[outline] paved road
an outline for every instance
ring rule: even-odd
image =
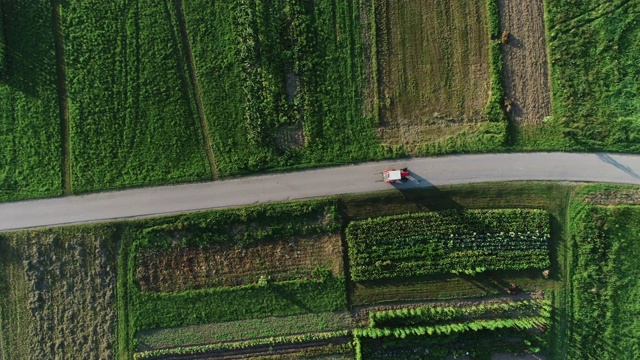
[[[380,182],[382,170],[392,167],[399,168],[408,167],[416,177],[398,187],[403,188],[427,187],[454,184],[495,181],[538,180],[604,182],[640,184],[640,155],[553,153],[519,153],[515,154],[491,154],[450,156],[369,163],[289,173],[257,176],[205,183],[135,189],[78,196],[17,202],[0,204],[0,231],[25,228],[100,221],[183,212],[205,209],[227,207],[257,203],[351,193],[358,193],[392,189],[390,185]]]

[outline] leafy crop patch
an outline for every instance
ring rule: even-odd
[[[422,213],[378,218],[350,223],[346,230],[349,252],[351,277],[355,281],[449,273],[459,273],[472,274],[489,270],[522,270],[532,268],[544,269],[550,265],[548,242],[550,235],[550,220],[547,212],[539,210],[495,210],[493,211],[477,211],[430,213]]]

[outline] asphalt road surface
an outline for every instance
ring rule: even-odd
[[[497,181],[538,180],[623,183],[640,184],[640,155],[556,153],[518,153],[514,154],[496,154],[462,155],[367,163],[295,172],[247,177],[214,182],[143,188],[66,197],[6,203],[0,204],[0,231],[37,227],[104,221],[108,220],[150,216],[243,205],[351,193],[359,193],[393,189],[392,186],[381,181],[381,172],[386,169],[408,167],[413,177],[397,187],[403,189],[469,183]]]

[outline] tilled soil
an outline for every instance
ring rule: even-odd
[[[113,357],[113,348],[115,344],[116,305],[115,292],[116,283],[115,248],[112,231],[97,230],[93,233],[80,233],[76,235],[48,233],[36,233],[15,239],[15,247],[20,249],[28,296],[29,338],[22,339],[28,344],[29,352],[28,357],[34,359],[108,359]]]
[[[508,107],[512,119],[520,123],[540,123],[545,117],[550,115],[551,108],[547,57],[545,35],[543,0],[499,0],[502,29],[509,32],[508,40],[503,47],[505,63],[503,74],[507,96],[511,103]]]
[[[263,276],[270,276],[272,281],[282,281],[313,276],[313,271],[317,268],[330,269],[334,275],[342,275],[342,245],[339,233],[335,233],[308,237],[298,237],[282,241],[275,241],[246,248],[231,246],[190,247],[165,250],[148,250],[139,252],[136,256],[136,281],[140,289],[146,292],[179,291],[215,286],[237,286],[256,282]]]

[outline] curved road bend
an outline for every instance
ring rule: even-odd
[[[557,153],[517,153],[505,154],[459,155],[428,158],[419,158],[367,163],[295,172],[254,176],[213,182],[133,189],[76,196],[6,203],[0,204],[0,231],[36,227],[92,222],[199,210],[331,195],[388,190],[391,186],[380,181],[382,170],[393,167],[398,168],[408,167],[415,177],[398,188],[414,188],[466,183],[498,181],[537,180],[623,183],[640,184],[640,155]]]

